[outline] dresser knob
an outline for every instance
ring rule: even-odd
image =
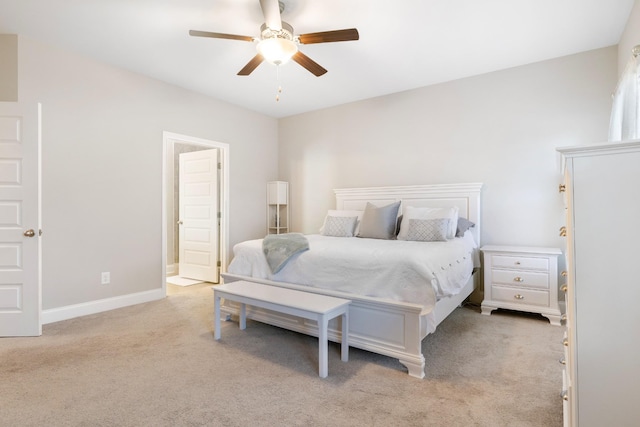
[[[567,347],[569,346],[569,342],[567,338],[564,338],[562,342],[563,346]]]
[[[562,314],[561,317],[561,321],[565,321],[566,323],[567,319],[567,315],[566,314]]]
[[[562,237],[565,237],[566,235],[566,226],[562,226],[559,230],[560,233],[558,234]]]
[[[559,184],[559,192],[562,193],[566,191],[566,185],[564,184]]]
[[[566,365],[566,360],[564,356],[559,359],[559,363],[562,365]]]
[[[524,298],[524,296],[520,294],[517,294],[513,297],[518,300],[523,300]]]
[[[515,264],[516,265],[520,265],[521,264],[520,261],[516,261]]]
[[[566,293],[568,288],[566,284],[565,284],[561,286],[560,290],[565,293]]]
[[[561,397],[564,401],[568,401],[569,399],[569,395],[567,390],[563,390],[561,393]]]
[[[525,280],[521,277],[518,276],[513,279],[516,282],[522,282]]]
[[[566,270],[565,270],[561,272],[561,276],[563,277],[567,277],[567,273],[568,274]]]

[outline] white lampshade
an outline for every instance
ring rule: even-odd
[[[298,51],[298,47],[293,41],[277,37],[262,40],[258,43],[257,48],[258,52],[263,56],[265,60],[276,65],[281,65],[289,61],[294,54]]]

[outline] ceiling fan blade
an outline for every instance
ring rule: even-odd
[[[189,33],[191,36],[204,37],[227,39],[246,41],[252,42],[254,39],[253,37],[237,35],[221,33],[201,31],[195,30],[190,30]]]
[[[306,55],[299,51],[293,55],[292,60],[293,60],[312,73],[317,77],[321,76],[328,71],[325,69]]]
[[[273,30],[278,30],[282,29],[281,17],[280,12],[280,6],[278,0],[260,0],[260,4],[265,20],[266,26]]]
[[[242,76],[246,76],[250,74],[251,74],[251,72],[255,70],[256,67],[262,63],[264,59],[262,55],[258,53],[237,73],[237,75]]]
[[[359,34],[357,29],[353,28],[351,29],[347,29],[330,31],[302,34],[298,36],[300,44],[305,44],[322,43],[331,42],[350,41],[359,40]]]

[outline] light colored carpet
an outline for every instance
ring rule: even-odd
[[[174,276],[168,276],[166,279],[167,283],[179,286],[191,286],[196,284],[203,283],[201,280],[196,280],[182,277],[178,275]]]
[[[427,371],[425,380],[412,379],[397,360],[351,348],[349,362],[341,362],[338,344],[329,344],[329,378],[319,379],[317,372],[317,339],[250,321],[245,331],[240,331],[236,322],[222,322],[222,340],[213,341],[212,292],[207,284],[184,288],[170,287],[171,295],[162,300],[43,326],[42,338],[0,338],[0,426],[416,426],[561,426],[561,381],[562,329],[538,317],[505,312],[484,316],[472,308],[458,308],[424,343]]]

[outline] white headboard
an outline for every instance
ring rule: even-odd
[[[469,230],[471,230],[478,245],[480,245],[481,228],[480,213],[482,183],[464,183],[460,184],[447,184],[359,188],[334,189],[336,196],[336,210],[364,210],[367,202],[380,206],[400,200],[401,206],[430,207],[450,207],[457,206],[459,210],[459,215],[468,219],[477,225]]]

